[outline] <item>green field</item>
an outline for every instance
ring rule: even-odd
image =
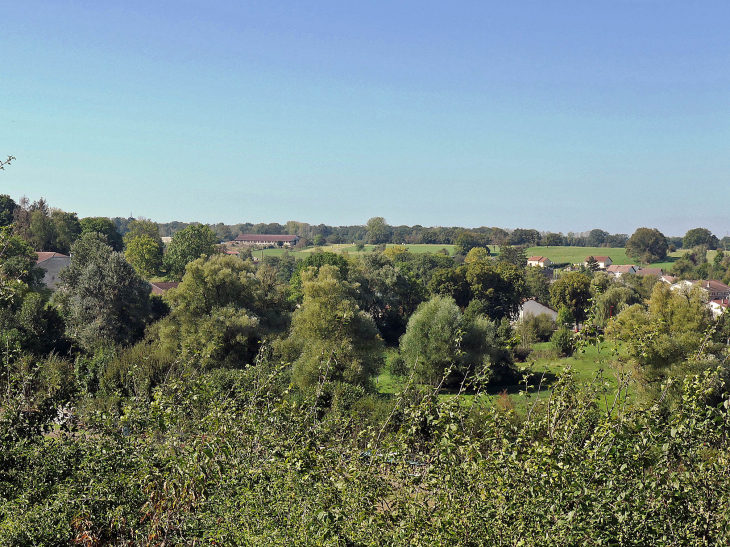
[[[607,343],[600,349],[590,345],[583,351],[577,351],[574,356],[565,358],[557,357],[550,351],[551,346],[549,342],[534,344],[534,350],[525,363],[518,363],[517,366],[532,374],[529,392],[542,398],[549,395],[549,386],[562,373],[570,368],[578,384],[590,384],[598,381],[606,390],[606,397],[610,406],[617,389],[619,375],[627,372],[626,365],[621,363]],[[489,389],[487,393],[481,396],[490,401],[505,391],[517,410],[523,410],[528,403],[525,399],[525,383],[509,386],[501,386]],[[391,375],[385,368],[376,379],[376,389],[384,395],[394,395],[403,389],[405,380]],[[629,402],[636,400],[636,388],[633,382],[628,386]],[[471,405],[474,395],[467,392],[463,397],[466,403]],[[627,356],[620,346],[617,352],[624,362]],[[453,394],[444,393],[439,396],[445,398],[453,397]],[[536,388],[542,379],[541,389],[538,393]],[[606,404],[606,400],[601,399],[598,404]]]
[[[569,262],[574,264],[578,263],[585,262],[589,256],[609,256],[614,264],[635,264],[626,255],[624,248],[586,247],[552,246],[540,246],[527,248],[527,256],[545,256],[555,263],[560,263]]]

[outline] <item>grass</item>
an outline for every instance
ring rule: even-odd
[[[577,352],[571,357],[558,357],[551,353],[551,344],[546,342],[533,345],[534,351],[526,363],[517,365],[524,368],[526,373],[532,373],[532,378],[529,383],[529,397],[525,396],[525,383],[490,388],[485,395],[480,395],[480,401],[490,402],[506,393],[517,411],[523,411],[530,402],[531,397],[543,398],[549,396],[549,387],[561,374],[570,368],[579,384],[589,384],[595,381],[599,374],[603,374],[601,382],[606,388],[606,397],[610,406],[618,386],[618,374],[627,371],[624,364],[626,353],[620,346],[615,354],[610,347],[598,348],[591,346]],[[404,386],[406,379],[392,376],[386,367],[376,379],[376,387],[380,393],[392,395],[400,391]],[[475,398],[473,393],[466,393],[462,395],[465,405],[473,404]],[[629,385],[629,401],[635,400],[636,396],[635,386]],[[450,393],[442,393],[439,398],[446,399],[456,396]],[[538,392],[538,385],[542,377],[543,382]],[[605,400],[598,403],[605,404]]]
[[[537,247],[531,247],[526,250],[528,256],[545,256],[555,263],[561,263],[568,262],[573,264],[578,263],[585,262],[589,256],[609,256],[614,264],[633,264],[634,262],[626,256],[625,248],[588,247],[549,246],[541,246]]]
[[[672,268],[673,264],[687,252],[686,250],[680,250],[670,253],[668,253],[667,258],[663,261],[655,263],[651,265],[653,267],[662,268],[666,273]],[[712,263],[718,251],[707,251],[707,261]]]

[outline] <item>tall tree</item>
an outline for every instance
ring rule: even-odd
[[[0,194],[0,227],[5,226],[12,224],[14,212],[17,206],[16,202],[12,199],[6,194]]]
[[[586,311],[591,297],[590,286],[590,278],[583,273],[575,272],[569,272],[563,276],[550,286],[550,294],[553,309],[559,310],[562,307],[566,307],[573,315],[577,321],[582,322],[586,317]]]
[[[133,239],[142,235],[146,235],[152,239],[160,248],[161,251],[164,250],[164,246],[160,236],[158,224],[148,219],[132,219],[127,225],[127,229],[123,239],[125,246]]]
[[[718,238],[709,230],[705,228],[696,228],[688,231],[683,238],[683,249],[690,249],[699,246],[705,246],[711,250],[717,249],[719,242]]]
[[[126,241],[125,257],[141,276],[148,278],[158,275],[162,266],[163,254],[159,245],[148,234],[143,234]]]
[[[108,243],[114,251],[119,252],[123,251],[123,242],[122,237],[114,223],[109,218],[103,217],[87,217],[80,220],[81,229],[83,234],[96,232],[105,236]]]
[[[342,279],[336,267],[324,265],[318,270],[311,268],[302,273],[304,300],[302,306],[294,313],[290,336],[283,344],[284,352],[293,362],[292,376],[295,383],[301,387],[312,386],[323,380],[335,380],[370,387],[372,378],[381,367],[383,346],[372,318],[356,307],[353,287]]]
[[[188,226],[174,235],[169,245],[168,250],[164,257],[164,265],[170,277],[178,280],[182,279],[187,264],[203,256],[209,256],[217,252],[216,245],[218,236],[207,225],[200,224]]]
[[[372,244],[380,244],[389,242],[391,235],[391,229],[384,217],[373,217],[368,220],[366,224],[367,232],[367,243]]]
[[[648,264],[654,262],[664,259],[667,255],[668,245],[666,238],[659,230],[642,227],[636,230],[626,244],[626,255],[644,264]]]
[[[81,225],[76,213],[71,213],[65,212],[59,209],[52,209],[50,215],[54,226],[55,238],[51,250],[65,254],[70,252],[71,247],[81,234]]]
[[[82,235],[72,247],[73,259],[70,266],[60,271],[61,283],[55,297],[67,319],[67,334],[84,348],[91,349],[104,343],[129,344],[140,338],[150,311],[150,285],[139,276],[125,259],[123,253],[115,252],[108,243],[105,236],[96,232],[90,232]]]
[[[284,293],[282,284],[275,279],[268,280],[258,276],[252,263],[225,254],[216,254],[209,257],[200,258],[188,264],[183,280],[179,287],[166,293],[165,300],[172,305],[172,314],[153,327],[164,346],[194,358],[204,367],[224,366],[237,368],[252,363],[259,349],[259,343],[265,334],[269,333],[281,324],[280,318]]]
[[[458,233],[454,242],[455,246],[455,250],[457,254],[466,255],[472,249],[478,247],[486,247],[486,238],[481,234],[466,230],[463,230]]]
[[[603,230],[598,229],[594,229],[589,232],[587,239],[587,246],[594,247],[599,247],[605,243],[609,235],[609,233]]]

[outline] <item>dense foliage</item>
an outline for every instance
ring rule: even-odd
[[[159,235],[168,228],[143,219],[81,219],[37,201],[0,199],[0,381],[0,546],[136,545],[726,545],[730,539],[729,314],[711,317],[703,290],[688,282],[681,291],[653,277],[627,274],[618,279],[589,268],[553,275],[527,266],[524,246],[563,238],[534,230],[394,228],[377,216],[365,226],[336,229],[299,224],[261,225],[256,230],[344,240],[454,242],[459,254],[414,254],[401,245],[353,256],[315,251],[299,262],[287,253],[253,262],[250,252],[235,256],[216,252],[220,226],[180,225],[166,250]],[[730,258],[720,252],[709,258],[704,232],[690,231],[688,241],[696,244],[674,263],[680,276],[727,275]],[[43,286],[34,250],[68,248],[73,256],[54,294]],[[582,384],[566,363],[589,347],[616,356],[611,367]],[[558,318],[517,314],[527,297],[556,307]],[[530,352],[549,354],[559,365],[536,374],[530,364]],[[162,296],[151,296],[147,277],[182,281]],[[593,245],[611,244],[613,235],[595,229],[583,237]],[[503,245],[496,260],[487,245]]]

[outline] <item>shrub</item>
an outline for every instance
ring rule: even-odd
[[[575,349],[572,331],[565,327],[561,327],[552,334],[550,341],[557,352],[565,356],[571,356],[574,352]]]
[[[534,316],[531,314],[526,314],[517,325],[516,332],[520,337],[523,347],[536,342],[543,342],[548,341],[553,333],[557,328],[556,322],[549,316],[545,314]]]

